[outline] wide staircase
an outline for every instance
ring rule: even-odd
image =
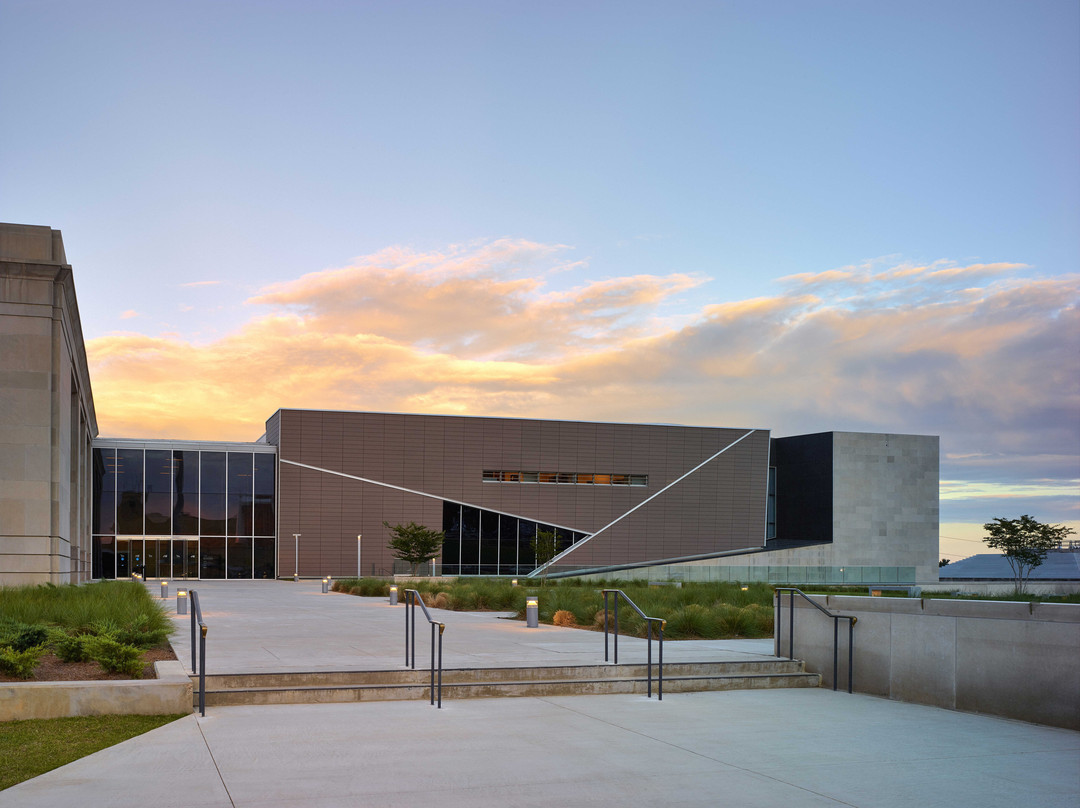
[[[428,699],[430,695],[430,671],[402,669],[394,670],[206,675],[206,706],[347,702]],[[445,700],[493,697],[647,693],[647,670],[645,664],[447,669],[443,671],[442,696]],[[665,663],[663,685],[665,693],[820,686],[820,675],[806,672],[800,660],[766,659],[731,662]],[[191,677],[197,691],[198,677]]]

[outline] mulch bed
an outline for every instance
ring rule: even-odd
[[[62,661],[55,654],[49,653],[43,656],[35,669],[34,676],[29,680],[12,677],[0,673],[0,682],[34,682],[67,681],[121,680],[131,679],[125,674],[105,672],[97,662],[67,663]],[[156,679],[153,663],[157,661],[175,660],[177,658],[171,647],[166,646],[150,649],[143,652],[142,657],[146,664],[142,675],[143,679]]]

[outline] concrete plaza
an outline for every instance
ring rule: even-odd
[[[448,700],[440,711],[421,701],[212,708],[204,719],[193,715],[1,792],[0,806],[185,806],[548,806],[552,805],[783,806],[1075,806],[1080,803],[1080,732],[818,689],[669,693],[662,702],[637,695]],[[211,671],[330,669],[346,664],[402,667],[402,612],[376,600],[320,594],[318,582],[199,583],[206,618]],[[489,615],[439,612],[446,619],[447,666],[529,665],[602,655],[602,636],[572,629],[527,629]],[[666,644],[665,658],[769,654],[770,641]],[[642,650],[636,643],[626,643],[626,662]],[[184,634],[174,639],[180,659],[185,659]],[[426,662],[426,647],[420,642],[418,667]]]

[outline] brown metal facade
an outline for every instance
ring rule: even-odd
[[[362,573],[387,573],[394,567],[384,523],[415,522],[442,529],[444,500],[596,535],[575,545],[554,569],[608,567],[764,546],[769,445],[768,430],[328,411],[280,410],[267,421],[267,440],[279,447],[278,575],[289,576],[294,570],[294,544],[299,544],[299,575],[357,575],[358,543]],[[483,471],[494,470],[649,475],[646,486],[484,482]],[[674,482],[736,441],[731,447],[682,480]]]

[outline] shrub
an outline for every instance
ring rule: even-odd
[[[139,649],[131,645],[121,643],[109,636],[94,636],[86,639],[85,643],[89,656],[101,666],[106,671],[124,674],[134,678],[141,678],[144,666]]]
[[[91,658],[86,644],[88,639],[88,635],[79,635],[69,636],[65,634],[62,638],[55,639],[52,644],[55,653],[62,661],[70,663],[85,662]]]
[[[8,675],[24,679],[32,678],[34,670],[41,657],[46,651],[46,646],[42,644],[21,650],[16,650],[7,646],[0,647],[0,671]]]
[[[754,622],[752,614],[745,609],[734,606],[725,606],[721,609],[719,621],[721,631],[725,636],[740,637],[750,636]]]
[[[554,613],[552,620],[554,625],[568,627],[577,626],[578,624],[573,612],[565,610],[559,610]]]
[[[438,592],[435,597],[432,605],[436,608],[443,609],[450,609],[450,598],[446,592]]]
[[[33,647],[45,644],[48,640],[48,630],[45,625],[37,624],[28,624],[15,621],[6,624],[1,643],[18,652],[24,652]]]

